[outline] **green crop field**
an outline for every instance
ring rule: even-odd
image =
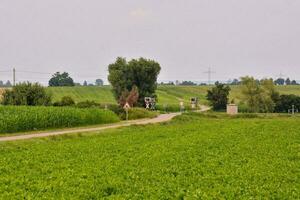
[[[71,135],[23,141],[0,143],[0,199],[168,199],[300,199],[300,117],[244,118],[234,118],[209,115],[189,114],[178,117],[169,123],[143,126],[136,126],[106,131],[100,134],[96,133]]]
[[[73,98],[76,102],[87,101],[85,100],[94,101],[98,103],[116,103],[112,93],[111,91],[111,87],[107,86],[101,87],[91,87],[87,86],[89,87],[48,87],[47,90],[51,93],[53,97],[53,101],[57,101],[61,100],[61,98],[65,96],[69,96]]]
[[[119,120],[118,116],[112,112],[99,109],[84,109],[64,107],[50,107],[16,106],[0,106],[0,133],[10,133],[27,131],[40,130],[52,128],[62,128],[80,126],[87,125],[102,124],[109,123],[118,122]]]
[[[74,98],[78,102],[82,101],[91,100],[100,103],[111,103],[115,104],[116,102],[111,91],[111,87],[107,86],[102,87],[59,87],[47,88],[48,91],[52,93],[55,101],[60,100],[64,96],[70,96]],[[157,91],[158,99],[160,105],[166,104],[173,105],[178,105],[180,100],[183,100],[187,105],[191,97],[199,97],[202,104],[206,104],[207,102],[205,98],[209,86],[159,86]],[[300,95],[300,86],[277,86],[277,90],[282,94],[293,94]],[[230,99],[234,99],[238,101],[242,98],[241,94],[241,90],[240,86],[231,86],[232,90],[230,95]]]

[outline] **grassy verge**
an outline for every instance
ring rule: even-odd
[[[129,110],[128,115],[128,119],[131,120],[146,118],[153,118],[158,116],[160,114],[157,112],[153,111],[149,111],[145,109],[141,108],[133,108]],[[120,112],[120,118],[124,120],[126,119],[126,113],[122,112],[121,114]]]
[[[120,120],[117,115],[110,111],[101,110],[96,108],[84,109],[65,107],[28,107],[22,106],[18,107],[14,106],[0,106],[0,133],[11,133],[27,131],[41,130],[55,128],[63,128],[79,126],[87,125],[102,124],[117,122]]]
[[[104,134],[70,135],[25,141],[0,143],[0,199],[12,199],[16,198],[37,199],[41,198],[52,199],[181,199],[299,199],[300,195],[299,187],[300,165],[299,149],[300,137],[299,118],[278,117],[264,118],[248,117],[240,118],[227,117],[216,114],[205,115],[193,113],[177,117],[172,122],[161,124],[142,126],[135,126],[119,129],[105,131]]]

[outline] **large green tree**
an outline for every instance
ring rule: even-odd
[[[246,104],[250,112],[263,112],[265,113],[270,112],[274,112],[274,107],[275,109],[276,102],[279,98],[279,93],[276,91],[274,83],[272,79],[264,79],[259,82],[254,79],[255,78],[251,77],[246,76],[248,77],[243,77],[241,78],[242,82],[242,90],[243,100]]]
[[[67,72],[59,73],[61,72],[56,72],[49,81],[49,86],[74,86],[75,84],[72,78],[71,78]]]
[[[209,101],[211,106],[212,106],[214,110],[222,110],[226,109],[227,104],[228,104],[230,88],[229,86],[225,86],[225,85],[218,82],[216,82],[214,87],[210,90],[208,90],[207,96],[207,100]]]
[[[112,86],[115,97],[118,102],[124,91],[130,91],[136,86],[138,90],[139,96],[138,104],[143,105],[144,103],[144,97],[156,97],[155,92],[157,85],[157,78],[159,74],[161,69],[160,64],[152,60],[144,59],[146,58],[132,59],[131,61],[127,62],[125,58],[118,58],[114,63],[109,65],[108,70],[109,68],[109,74],[108,79]]]

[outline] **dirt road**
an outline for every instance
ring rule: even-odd
[[[103,130],[116,128],[125,127],[133,125],[141,125],[157,123],[166,122],[181,114],[182,113],[171,113],[167,114],[162,114],[155,118],[151,119],[143,119],[124,122],[108,125],[102,125],[98,127],[82,128],[74,128],[67,130],[54,131],[42,132],[32,134],[20,135],[14,136],[0,137],[0,142],[31,139],[34,138],[39,138],[53,136],[59,135],[76,133],[89,132],[99,131]],[[205,112],[209,110],[210,110],[210,108],[206,106],[201,106],[201,110],[197,111],[198,112]]]
[[[91,132],[104,130],[108,129],[124,127],[134,125],[140,125],[158,123],[169,121],[175,117],[176,116],[180,115],[180,113],[172,113],[168,114],[162,114],[155,118],[151,119],[147,119],[135,120],[126,122],[122,122],[110,125],[103,125],[100,127],[84,128],[72,129],[68,130],[56,131],[43,132],[31,134],[14,136],[2,137],[0,137],[0,142],[31,139],[34,138],[39,138],[53,136],[59,135],[76,133],[87,132]]]

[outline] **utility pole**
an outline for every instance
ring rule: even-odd
[[[16,84],[16,71],[14,67],[13,69],[13,86],[17,85]]]
[[[203,73],[208,74],[208,84],[211,85],[211,78],[212,74],[216,73],[217,72],[212,71],[210,67],[209,67],[208,71],[207,71]]]

